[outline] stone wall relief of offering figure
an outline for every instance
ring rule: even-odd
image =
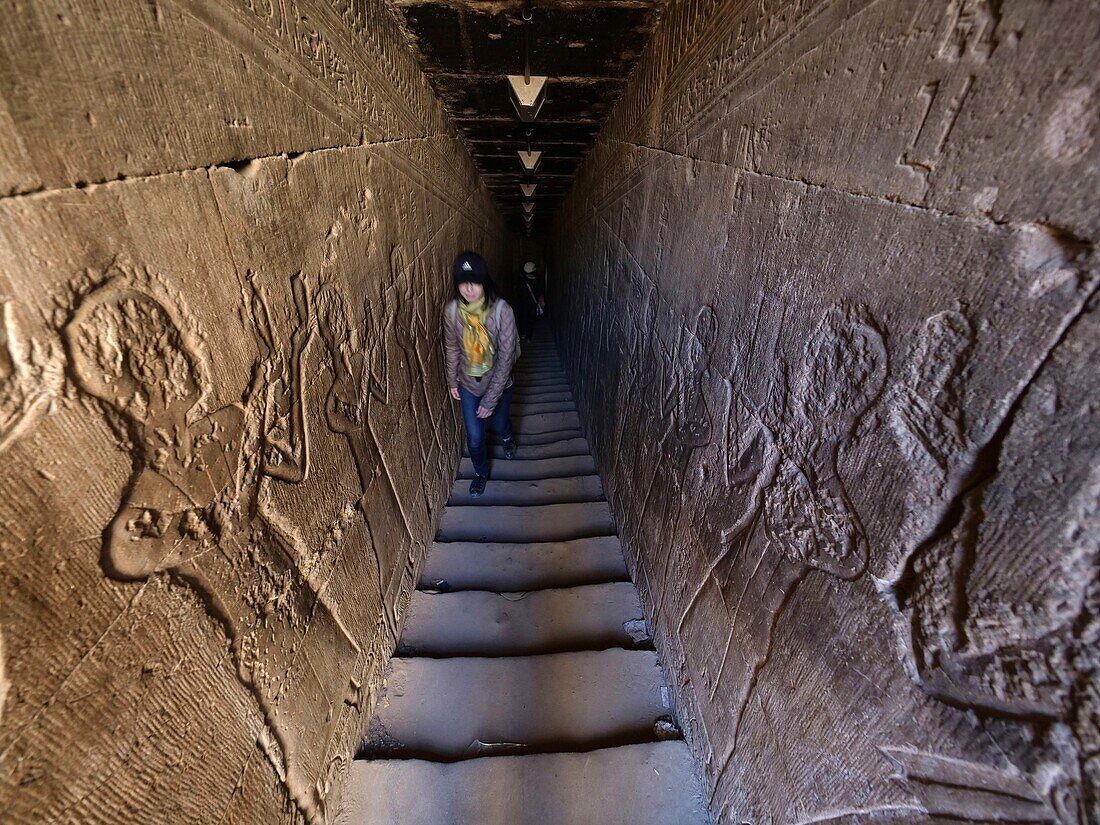
[[[650,354],[650,340],[653,334],[656,311],[655,290],[652,283],[643,274],[635,280],[632,309],[624,323],[628,325],[628,349],[625,360],[625,373],[618,382],[618,410],[641,411],[646,385],[644,376],[649,364],[647,359]],[[614,472],[608,475],[610,483],[617,483],[617,479],[634,474],[637,465],[634,459],[638,448],[638,440],[629,438],[625,416],[615,416],[612,422],[611,455],[614,462]]]
[[[682,522],[685,498],[688,494],[689,476],[693,462],[700,452],[710,445],[714,437],[715,403],[721,395],[722,378],[711,368],[719,329],[718,317],[709,305],[698,310],[680,353],[680,362],[675,374],[676,385],[672,396],[673,406],[668,428],[662,438],[661,466],[667,468],[670,475],[670,486],[662,497],[659,509],[662,513],[657,547],[668,549],[659,556],[666,564],[654,573],[661,595],[657,608],[658,614],[662,613],[669,593],[675,589],[674,597],[683,597],[684,576],[675,577],[684,553],[691,552],[691,542],[684,540],[688,526]]]
[[[318,796],[316,769],[322,763],[338,708],[355,682],[359,650],[335,611],[301,569],[295,539],[265,513],[259,489],[265,477],[305,480],[308,456],[300,380],[302,359],[313,324],[306,286],[297,278],[292,287],[298,316],[289,354],[279,356],[264,297],[255,279],[251,279],[251,312],[262,352],[241,401],[207,412],[202,404],[211,389],[198,340],[169,306],[120,268],[83,297],[62,333],[77,388],[94,398],[124,436],[134,459],[134,470],[117,514],[104,533],[103,564],[106,574],[121,581],[135,581],[166,572],[193,587],[228,636],[238,677],[251,691],[267,724],[264,747],[298,807],[311,822],[322,821],[324,801]],[[268,442],[263,427],[285,415],[290,442]],[[272,396],[289,394],[289,410],[268,410]],[[334,662],[326,672],[316,671],[306,659]],[[329,705],[317,706],[318,680]],[[288,367],[287,374],[276,376],[275,369]]]
[[[724,768],[735,752],[744,714],[761,671],[769,659],[777,624],[799,584],[815,569],[841,579],[855,579],[865,571],[868,555],[867,538],[841,481],[836,464],[840,445],[854,434],[858,421],[878,400],[885,382],[887,354],[881,333],[863,307],[837,305],[828,310],[805,346],[799,377],[789,390],[784,364],[777,364],[766,404],[755,403],[742,389],[744,366],[733,365],[733,378],[725,384],[727,401],[722,452],[725,461],[703,519],[710,564],[678,623],[682,645],[710,634],[718,612],[728,617],[728,632],[720,659],[709,663],[704,681],[710,695],[702,698],[703,712],[711,714],[711,736],[722,729],[730,732],[717,757]],[[719,693],[736,701],[717,701]]]
[[[330,430],[343,436],[347,442],[359,477],[360,495],[357,506],[362,515],[378,572],[377,587],[380,607],[392,645],[396,644],[397,624],[392,611],[385,609],[400,551],[407,541],[407,526],[400,521],[402,509],[384,459],[381,443],[369,414],[369,403],[385,404],[388,399],[387,390],[388,370],[380,346],[370,302],[365,302],[363,329],[352,328],[348,316],[348,301],[338,288],[330,284],[321,288],[318,294],[320,336],[324,342],[332,377],[326,396],[325,419]]]
[[[939,702],[971,712],[973,718],[1000,719],[989,728],[1014,741],[1025,736],[1033,752],[1032,766],[1008,767],[1033,786],[1026,807],[1016,797],[988,800],[978,780],[998,768],[974,762],[954,769],[935,803],[998,821],[1087,822],[1088,782],[1096,783],[1096,714],[1100,699],[1093,676],[1100,668],[1100,623],[1095,619],[1100,590],[1100,470],[1077,458],[1096,454],[1100,443],[1086,421],[1097,400],[1087,364],[1095,363],[1095,344],[1082,356],[1080,343],[1052,349],[1015,396],[1000,402],[1004,412],[987,421],[968,395],[966,381],[978,339],[974,323],[959,310],[946,310],[928,318],[920,331],[900,384],[892,394],[891,431],[911,474],[897,549],[901,560],[877,585],[895,612],[903,663],[914,682]],[[1095,321],[1083,317],[1076,341],[1095,341]],[[921,765],[943,766],[952,762],[937,754],[923,754]],[[957,780],[962,773],[975,777],[968,785]],[[919,798],[924,785],[913,785]]]
[[[391,251],[390,265],[391,279],[384,305],[388,309],[392,300],[394,317],[392,331],[394,335],[393,343],[397,364],[408,387],[407,411],[416,429],[420,455],[426,464],[430,454],[435,422],[432,411],[437,405],[432,403],[429,391],[428,373],[419,346],[433,339],[428,337],[426,323],[420,312],[423,304],[420,297],[425,290],[425,283],[415,279],[418,270],[409,259],[403,245],[395,244]],[[430,512],[434,493],[425,483],[421,485],[425,513]],[[423,400],[422,412],[417,410],[418,400]],[[419,394],[414,389],[414,384],[420,386]]]
[[[901,623],[911,674],[929,693],[948,703],[1003,717],[1060,719],[1069,707],[1075,668],[1069,666],[1091,591],[1097,588],[1099,473],[1055,467],[1056,456],[1074,448],[1090,453],[1097,442],[1074,430],[1072,410],[1092,408],[1095,394],[1068,377],[1039,372],[993,437],[978,445],[963,415],[963,375],[975,338],[973,328],[962,313],[947,311],[928,319],[915,348],[904,383],[897,392],[891,418],[893,433],[913,474],[902,537],[906,545],[900,570],[887,584],[887,593],[904,618]],[[1028,515],[1038,497],[1047,500],[1039,509],[1066,507],[1058,528],[1028,554],[1040,578],[1018,594],[1007,594],[1012,582],[997,575],[1010,551],[1002,531],[987,516],[1009,501],[1014,513]],[[1039,452],[1052,455],[1042,467],[1078,493],[1065,505],[1056,490],[1039,489],[1027,466]],[[1050,449],[1034,448],[1038,440]]]

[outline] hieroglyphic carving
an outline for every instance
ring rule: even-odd
[[[27,337],[20,326],[15,302],[9,299],[0,299],[0,454],[33,425],[36,420],[47,411],[62,386],[63,374],[60,357],[55,347]]]
[[[296,803],[310,820],[319,822],[324,808],[307,765],[317,764],[316,751],[329,743],[328,731],[355,672],[359,650],[333,607],[299,566],[296,542],[265,511],[260,494],[261,481],[270,471],[280,478],[304,480],[308,456],[301,395],[301,361],[311,336],[313,321],[304,284],[293,284],[299,315],[289,354],[278,357],[264,297],[253,280],[252,311],[263,356],[257,362],[242,401],[207,412],[207,369],[196,334],[178,321],[168,306],[127,273],[117,269],[82,298],[63,332],[73,377],[80,390],[97,400],[125,438],[134,458],[134,471],[117,514],[104,532],[103,565],[108,575],[125,582],[165,572],[192,586],[228,637],[238,676],[255,697],[272,738],[265,738],[269,755]],[[318,686],[316,669],[300,673],[305,639],[314,655],[339,657],[330,682]],[[280,421],[285,413],[293,444],[270,440],[263,425]],[[290,410],[280,412],[267,409],[283,389],[289,394]],[[320,686],[328,701],[320,707],[313,692]],[[297,364],[277,380],[273,371],[288,364]]]
[[[1000,17],[1001,0],[952,0],[945,9],[940,25],[939,45],[929,78],[917,92],[920,117],[907,147],[898,160],[899,164],[913,171],[919,177],[925,194],[930,184],[930,176],[940,164],[946,145],[974,85],[977,71],[987,62],[997,44],[996,32]]]
[[[949,60],[958,60],[968,55],[980,60],[988,59],[997,43],[996,29],[999,23],[1002,0],[950,0],[945,11],[943,32],[938,57]]]

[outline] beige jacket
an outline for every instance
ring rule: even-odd
[[[443,313],[444,343],[448,388],[462,387],[481,400],[480,405],[494,411],[502,393],[508,384],[517,352],[517,334],[513,310],[505,300],[498,297],[499,311],[495,304],[489,310],[486,326],[495,349],[492,369],[479,379],[465,373],[465,356],[462,344],[462,324],[458,316],[456,300],[448,301]]]

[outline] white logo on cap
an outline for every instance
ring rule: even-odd
[[[472,273],[472,267],[469,261],[465,261],[462,266],[463,271],[471,271]]]

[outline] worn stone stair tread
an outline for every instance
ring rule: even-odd
[[[547,386],[558,385],[568,388],[568,381],[564,373],[557,373],[557,374],[540,377],[517,377],[516,382],[517,389],[526,389],[543,388]]]
[[[518,385],[522,386],[530,382],[552,379],[558,382],[566,382],[567,380],[565,372],[558,368],[548,368],[526,369],[518,369],[513,371],[513,375]]]
[[[562,384],[568,381],[563,371],[559,370],[550,370],[550,368],[543,368],[543,370],[518,370],[511,374],[516,380],[516,387],[530,386],[539,382],[548,383],[555,383]]]
[[[525,387],[530,390],[535,390],[541,388],[537,385],[528,385],[525,378],[516,377],[516,387],[513,391],[513,395],[519,392],[521,387]],[[559,377],[552,383],[557,384],[564,384],[566,380],[562,377]]]
[[[539,378],[528,380],[517,380],[516,385],[517,390],[522,389],[526,391],[551,392],[555,392],[566,391],[571,389],[564,377],[556,377]]]
[[[606,500],[599,475],[592,474],[568,477],[521,480],[503,480],[498,477],[488,484],[482,496],[474,498],[469,495],[469,481],[460,478],[454,483],[447,505],[474,505],[478,506],[501,505],[529,505],[600,501]]]
[[[601,536],[560,542],[489,543],[471,542],[434,543],[423,566],[418,587],[426,589],[522,591],[546,588],[560,588],[614,581],[629,581],[629,576],[619,538],[615,536]]]
[[[574,456],[590,456],[590,449],[586,439],[582,436],[559,440],[544,444],[519,444],[515,460],[530,460]],[[490,458],[504,459],[504,448],[498,444],[490,444],[489,449]],[[464,456],[468,454],[464,450]]]
[[[564,373],[564,368],[559,359],[542,359],[531,361],[521,358],[522,359],[513,366],[513,374],[524,374],[542,371],[551,371],[560,373]]]
[[[521,391],[517,389],[513,395],[513,400],[518,403],[545,396],[554,394],[571,393],[571,388],[568,384],[557,382],[552,384],[542,384],[525,386]]]
[[[478,541],[511,542],[559,541],[595,536],[616,534],[615,525],[606,502],[521,506],[455,506],[446,508],[441,518],[437,536],[437,541]]]
[[[513,405],[518,406],[525,404],[554,403],[560,402],[575,403],[572,396],[571,392],[567,391],[562,392],[538,393],[526,395],[516,392],[513,396]]]
[[[604,650],[493,658],[467,657],[445,658],[393,658],[385,689],[363,742],[363,752],[372,756],[403,756],[449,761],[483,755],[487,750],[501,752],[583,750],[655,739],[654,725],[670,714],[662,673],[653,650]]]
[[[594,460],[590,454],[583,455],[570,455],[537,459],[526,459],[518,457],[513,459],[496,458],[490,461],[489,482],[564,478],[592,474],[596,472]],[[468,480],[474,477],[473,463],[468,457],[462,457],[459,467],[459,478]],[[517,452],[517,456],[521,456],[525,452]],[[524,447],[520,446],[519,450],[523,451]]]
[[[530,445],[549,444],[557,441],[574,439],[583,436],[583,431],[580,427],[568,429],[540,432],[515,433],[521,443]]]
[[[638,595],[632,583],[626,582],[522,592],[463,591],[444,593],[417,592],[413,594],[397,656],[517,656],[569,651],[632,648],[650,641]]]
[[[629,745],[583,753],[561,753],[490,757],[449,764],[416,760],[355,761],[344,788],[344,805],[335,825],[571,825],[706,825],[709,821],[702,789],[687,744],[680,740]]]
[[[534,434],[574,429],[580,429],[579,415],[575,412],[543,413],[512,417],[513,428],[517,435],[524,434]]]
[[[575,404],[571,399],[567,401],[531,402],[525,402],[513,403],[511,410],[513,415],[520,416],[542,413],[573,412],[577,411]]]

